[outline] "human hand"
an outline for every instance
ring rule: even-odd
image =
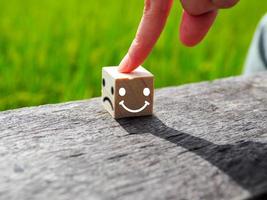
[[[152,50],[159,37],[165,26],[171,8],[173,4],[173,0],[145,0],[144,14],[141,21],[136,35],[127,54],[121,62],[119,66],[119,71],[126,73],[128,73],[132,71],[144,62]],[[219,9],[232,7],[240,0],[180,0],[184,10],[180,26],[180,41],[187,46],[194,46],[200,42],[205,36],[209,30],[213,23],[217,15]]]

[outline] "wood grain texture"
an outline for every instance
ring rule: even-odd
[[[55,105],[51,105],[8,111],[0,113],[0,199],[94,199],[226,199],[259,199],[266,198],[267,190],[267,74],[262,74],[250,78],[238,77],[207,83],[195,84],[158,90],[156,94],[155,115],[151,117],[115,120],[103,109],[99,98],[92,100]]]

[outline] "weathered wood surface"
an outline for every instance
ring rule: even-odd
[[[266,197],[267,191],[267,73],[249,78],[233,78],[207,83],[194,84],[180,87],[163,89],[156,92],[155,116],[115,121],[103,109],[99,99],[55,105],[49,105],[4,112],[0,113],[0,199],[94,199],[226,199],[261,199]]]

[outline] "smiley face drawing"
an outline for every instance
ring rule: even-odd
[[[134,117],[139,116],[151,115],[153,111],[154,85],[154,76],[149,72],[143,68],[140,68],[134,72],[130,74],[123,74],[118,72],[117,68],[111,67],[103,68],[102,75],[102,101],[104,106],[114,118]]]
[[[126,101],[123,100],[119,102],[119,106],[120,105],[127,111],[133,113],[137,113],[141,112],[145,109],[147,109],[145,108],[151,104],[149,102],[145,100],[144,103],[144,104],[141,108],[137,109],[134,110],[127,107],[124,102]],[[122,97],[124,97],[126,94],[127,93],[125,87],[124,89],[123,87],[119,89],[119,95]],[[148,97],[150,94],[150,89],[146,87],[145,89],[144,87],[143,94],[144,96]]]

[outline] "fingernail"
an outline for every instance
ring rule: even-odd
[[[125,57],[124,57],[119,65],[118,71],[124,73],[126,73],[130,71],[131,63],[130,58],[128,54],[127,53]]]

